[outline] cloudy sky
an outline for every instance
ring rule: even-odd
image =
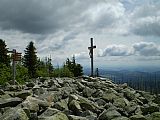
[[[0,0],[0,38],[6,41],[9,48],[10,49],[16,48],[20,52],[24,53],[24,50],[30,41],[34,41],[38,54],[38,56],[42,58],[52,56],[53,63],[56,67],[57,64],[62,64],[67,57],[71,57],[74,53],[78,62],[85,66],[90,66],[89,60],[88,47],[90,44],[90,37],[94,38],[94,44],[98,47],[94,50],[95,62],[95,67],[109,67],[132,66],[159,66],[160,62],[160,0]]]

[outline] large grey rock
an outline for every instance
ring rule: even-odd
[[[110,120],[130,120],[130,119],[126,117],[120,116],[121,117],[117,117]]]
[[[96,89],[94,93],[92,95],[93,97],[98,98],[103,96],[103,91],[100,89]]]
[[[39,92],[40,95],[38,96],[41,96],[41,94],[44,94],[48,92],[47,89],[49,88],[40,87]]]
[[[132,115],[132,113],[136,113],[135,112],[139,106],[138,104],[137,106],[137,103],[133,101],[130,101],[128,105],[127,105],[125,109],[128,113]]]
[[[122,87],[120,88],[124,89],[128,87],[127,83],[122,83],[124,84],[120,84],[119,87]]]
[[[86,119],[89,120],[97,120],[97,116],[91,115],[90,116],[86,116]]]
[[[82,118],[83,117],[85,117],[89,120],[93,120],[97,119],[97,114],[92,112],[92,111],[87,110],[81,113]]]
[[[31,112],[30,115],[30,120],[38,120],[38,117],[37,112]]]
[[[157,104],[159,104],[160,107],[160,94],[159,94],[154,98],[153,102]]]
[[[160,120],[160,112],[156,112],[152,113],[149,119],[147,120]]]
[[[26,83],[26,86],[30,88],[32,88],[36,85],[35,84],[34,82],[30,82]]]
[[[100,108],[100,107],[91,101],[81,96],[78,96],[78,100],[80,105],[83,110],[89,110],[95,113],[99,113],[101,109]]]
[[[67,116],[63,113],[60,112],[50,117],[49,120],[69,120]]]
[[[25,99],[31,102],[36,103],[40,106],[39,107],[45,108],[49,107],[49,105],[47,101],[44,101],[30,96],[29,96]]]
[[[41,109],[39,108],[47,109],[45,108],[49,107],[49,103],[45,101],[39,99],[29,96],[28,96],[24,102],[22,104],[23,107],[27,107],[28,108],[32,111],[37,112]]]
[[[62,96],[63,99],[67,98],[69,95],[74,93],[75,89],[74,87],[64,87],[60,89]]]
[[[69,120],[67,116],[63,113],[61,112],[59,112],[51,116],[47,116],[39,118],[39,120]]]
[[[124,93],[124,97],[128,99],[129,101],[132,100],[133,100],[137,97],[135,95],[136,91],[134,90],[128,89],[130,88],[126,88],[121,91]]]
[[[30,110],[28,111],[34,112],[38,112],[39,111],[39,107],[38,103],[30,102],[29,100],[25,100],[22,104],[22,107],[27,108]]]
[[[104,93],[102,97],[102,99],[106,101],[107,102],[113,102],[113,100],[119,98],[116,94],[112,93]]]
[[[139,100],[144,104],[147,104],[148,102],[149,101],[145,98],[141,96],[137,97],[138,99]]]
[[[79,92],[82,92],[85,87],[84,85],[79,82],[76,82],[78,89]]]
[[[0,89],[0,95],[4,95],[5,94],[4,90]]]
[[[98,105],[99,106],[103,107],[106,103],[103,99],[97,99],[96,102]]]
[[[154,112],[159,112],[159,108],[158,104],[152,103],[148,103],[150,104],[147,104],[141,107],[141,109],[144,115],[150,114]]]
[[[37,97],[41,100],[46,101],[51,105],[53,104],[51,103],[55,103],[61,100],[62,98],[63,92],[60,90],[56,91],[48,91],[43,94],[42,94],[39,96]]]
[[[91,96],[94,92],[94,90],[88,87],[85,87],[83,90],[83,96],[86,97],[91,97]]]
[[[7,87],[7,90],[12,91],[21,91],[22,90],[22,86],[20,85],[11,85]]]
[[[116,87],[115,84],[112,83],[112,81],[108,80],[100,82],[104,85],[106,86],[104,87],[111,88],[115,88]]]
[[[85,117],[77,116],[73,115],[70,115],[68,116],[69,120],[89,120]]]
[[[39,97],[40,93],[40,86],[39,85],[35,85],[32,89],[33,93],[33,95],[38,95]]]
[[[22,91],[20,92],[15,92],[14,95],[15,97],[19,97],[20,98],[25,99],[32,94],[30,91]]]
[[[60,112],[60,111],[54,108],[49,108],[46,110],[39,116],[37,117],[40,119],[47,117],[52,116],[57,113]]]
[[[9,107],[15,107],[22,102],[22,99],[20,98],[16,98],[18,97],[14,98],[2,99],[0,99],[0,108]]]
[[[127,99],[123,98],[116,98],[118,99],[114,99],[113,105],[115,105],[117,107],[121,108],[125,108],[125,107],[129,102]]]
[[[82,110],[80,105],[78,101],[74,100],[72,100],[69,104],[68,106],[71,111],[72,109],[73,113],[76,113],[74,114],[79,115],[80,114]]]
[[[23,108],[23,109],[29,119],[31,117],[31,113],[29,109],[30,108],[24,107]]]
[[[144,117],[146,116],[141,115],[137,114],[139,115],[134,115],[130,117],[130,120],[148,120]]]
[[[49,88],[47,88],[47,91],[59,91],[59,87],[58,89],[55,85],[53,85]]]
[[[19,108],[20,109],[12,108],[8,110],[1,116],[0,115],[0,120],[29,120],[28,116],[26,114],[23,109]]]
[[[64,80],[60,79],[61,78],[56,78],[56,79],[59,85],[60,84],[62,87],[64,84]]]
[[[49,86],[54,85],[59,88],[61,88],[61,85],[55,80],[52,81],[49,81],[51,82],[47,84],[51,85]]]
[[[149,92],[139,91],[140,94],[149,102],[153,101],[155,98],[155,96],[150,94]]]
[[[68,103],[69,103],[73,100],[78,100],[78,96],[73,94],[72,93],[69,97]]]
[[[64,100],[62,100],[58,102],[54,103],[53,107],[61,111],[66,110],[68,110],[68,106],[67,103],[68,105],[68,100],[66,99]]]
[[[118,108],[111,103],[106,103],[104,107],[107,111],[109,109],[112,110],[117,110]]]
[[[11,96],[8,92],[5,94],[0,96],[0,101],[4,99],[7,99],[12,98],[12,94]]]
[[[120,117],[121,115],[118,111],[114,110],[112,110],[106,111],[106,110],[102,112],[99,116],[98,120],[110,120],[117,117]]]

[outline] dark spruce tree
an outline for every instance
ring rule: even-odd
[[[54,68],[53,67],[52,62],[51,64],[52,59],[50,58],[48,58],[46,65],[48,69],[49,78],[50,76],[51,78],[51,73],[52,73]]]
[[[26,48],[24,57],[24,61],[22,62],[24,62],[24,66],[28,69],[28,73],[30,78],[36,78],[37,77],[36,73],[37,69],[37,60],[36,49],[33,42],[31,41],[27,47]]]
[[[73,73],[74,77],[82,76],[83,74],[83,67],[79,64],[76,63],[74,55],[71,62],[69,59],[70,58],[67,58],[66,63],[66,65],[65,65],[70,71],[71,72]]]
[[[76,77],[84,75],[83,74],[83,66],[82,68],[81,64],[76,64],[74,72],[74,76]]]
[[[4,64],[9,67],[10,65],[10,58],[7,54],[8,49],[5,47],[8,45],[5,44],[5,40],[4,42],[1,38],[0,41],[0,63],[3,64]]]

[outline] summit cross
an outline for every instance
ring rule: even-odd
[[[89,53],[91,60],[91,75],[89,76],[93,77],[93,49],[95,49],[97,47],[93,45],[93,38],[91,38],[91,45],[92,46],[88,47],[89,51]]]

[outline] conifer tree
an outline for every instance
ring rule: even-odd
[[[79,64],[77,64],[74,56],[72,57],[72,61],[68,60],[70,59],[68,58],[67,57],[66,64],[65,66],[69,68],[68,69],[72,72],[75,77],[82,76],[83,74],[83,67]]]
[[[0,40],[0,63],[5,64],[7,66],[11,65],[10,64],[10,59],[8,55],[7,54],[8,49],[5,47],[8,46],[4,43],[6,42],[1,39]]]
[[[37,60],[36,49],[33,42],[31,41],[27,47],[26,48],[24,58],[24,66],[28,69],[28,73],[30,78],[36,78],[37,63]]]
[[[52,73],[54,68],[53,67],[52,62],[51,64],[52,59],[50,58],[48,58],[47,62],[46,66],[47,64],[48,69],[49,77],[51,77],[51,73]]]
[[[81,64],[76,64],[74,72],[74,76],[76,77],[84,75],[83,74],[83,66],[82,68]]]

